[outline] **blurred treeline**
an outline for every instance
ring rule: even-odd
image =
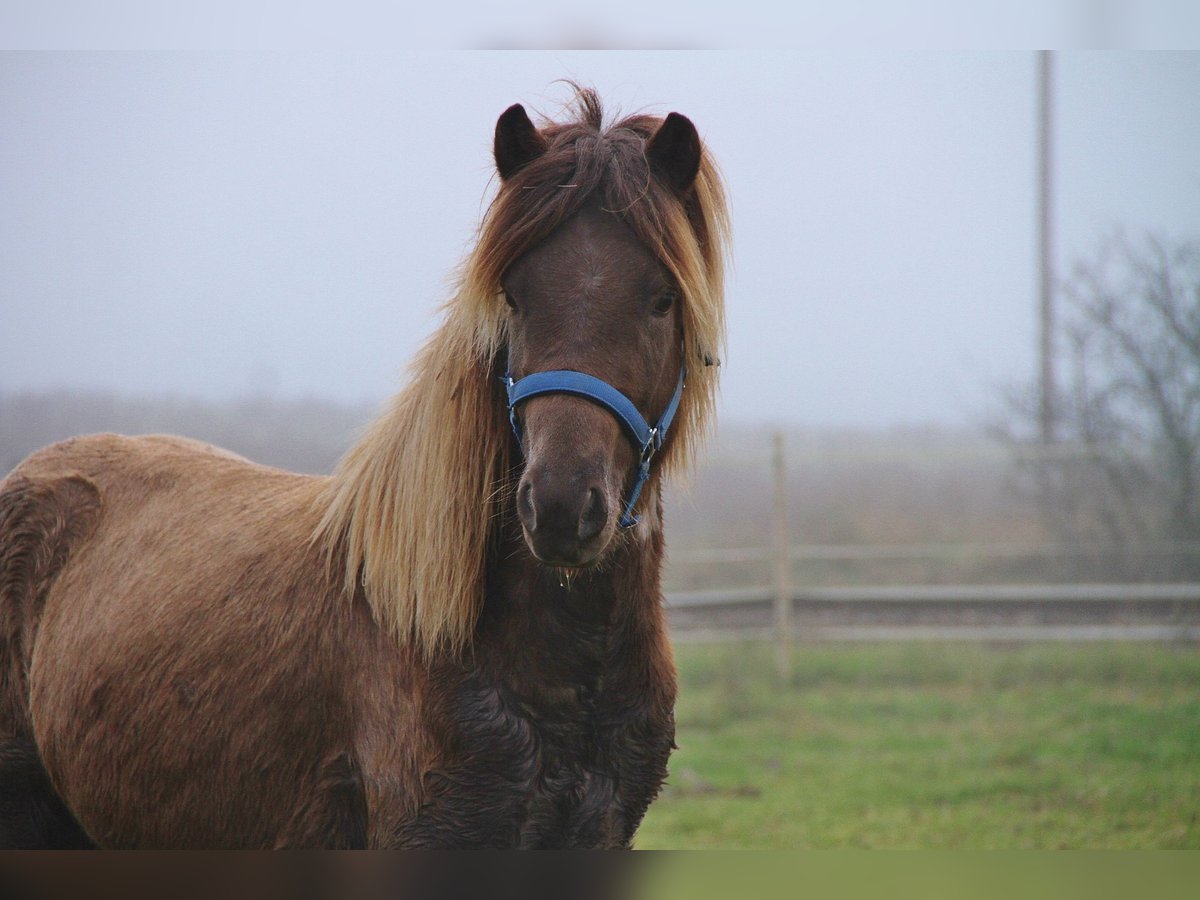
[[[981,430],[932,427],[866,430],[785,429],[784,433],[787,533],[795,552],[792,562],[793,585],[965,583],[1064,579],[1064,560],[1035,559],[1052,541],[1009,446],[988,437]],[[667,512],[670,553],[676,564],[670,568],[668,589],[693,589],[770,583],[769,562],[763,559],[704,561],[702,550],[710,548],[769,548],[775,490],[771,458],[772,429],[725,426],[688,483],[671,487]]]
[[[846,429],[784,428],[789,535],[795,543],[824,545],[1037,540],[1044,536],[1016,487],[1009,448],[977,431],[931,426],[889,429]],[[773,428],[723,425],[692,476],[671,491],[670,525],[673,542],[684,536],[687,544],[697,546],[764,546],[769,542],[773,489],[771,462]]]
[[[1044,475],[1046,466],[1091,465],[1091,451],[1063,443],[1042,449],[999,433],[996,428],[960,429],[932,427],[866,430],[784,430],[787,534],[792,550],[792,584],[814,586],[856,584],[959,584],[1188,581],[1200,579],[1200,540],[1173,530],[1168,498],[1133,480],[1119,486],[1145,520],[1162,523],[1135,534],[1117,527],[1106,505],[1080,503],[1075,493],[1047,491]],[[728,555],[705,561],[707,548],[770,548],[775,491],[772,473],[770,429],[723,427],[706,459],[686,485],[674,485],[668,494],[669,547],[676,563],[669,571],[668,589],[693,589],[770,583],[769,561]]]

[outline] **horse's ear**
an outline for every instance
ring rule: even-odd
[[[676,190],[683,192],[692,186],[700,167],[702,147],[699,135],[693,123],[685,116],[672,112],[665,119],[654,135],[649,138],[646,147],[646,155],[651,167],[665,177]]]
[[[502,180],[506,180],[526,165],[544,153],[547,148],[546,140],[534,125],[521,104],[513,104],[501,115],[497,122],[494,141],[494,155],[497,169]]]

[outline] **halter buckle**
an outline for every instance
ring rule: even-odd
[[[652,427],[647,437],[646,443],[642,448],[639,460],[640,465],[645,465],[649,463],[659,448],[659,433],[657,427]]]

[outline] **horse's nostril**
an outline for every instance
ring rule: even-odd
[[[525,482],[518,490],[518,515],[526,529],[532,533],[536,528],[536,512],[533,497],[533,487],[531,482]]]
[[[607,505],[603,494],[597,488],[590,488],[578,524],[578,536],[581,542],[589,541],[601,532],[607,522]]]

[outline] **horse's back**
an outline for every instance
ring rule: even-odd
[[[317,521],[320,480],[262,467],[215,447],[181,438],[99,435],[69,440],[33,454],[0,484],[0,619],[4,626],[0,738],[32,739],[51,782],[91,837],[109,846],[263,846],[283,840],[291,814],[300,815],[297,787],[313,787],[352,769],[348,717],[340,677],[351,608],[330,586],[322,553],[310,540]]]

